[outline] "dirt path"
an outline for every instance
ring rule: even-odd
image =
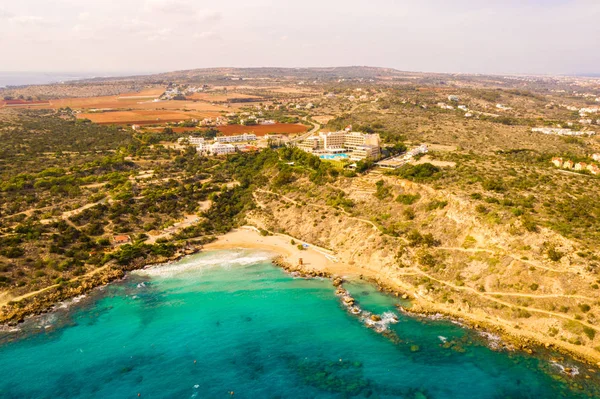
[[[52,205],[41,208],[32,208],[16,213],[13,214],[0,217],[0,219],[5,219],[14,217],[22,214],[28,217],[32,216],[34,212],[38,211],[42,211],[50,209],[54,206]]]
[[[485,299],[508,307],[514,309],[520,309],[529,312],[533,312],[547,315],[579,323],[596,331],[600,331],[600,328],[582,320],[578,320],[572,317],[563,314],[540,309],[517,305],[493,297],[491,293],[482,293],[473,288],[466,286],[458,286],[447,281],[438,279],[419,269],[420,268],[410,268],[419,274],[432,280],[458,291],[466,291]],[[495,295],[501,295],[501,293],[495,293]]]
[[[4,298],[9,294],[0,295],[0,307],[12,301],[17,302],[22,300],[39,294],[49,290],[60,286],[60,284],[54,284],[35,291],[29,292],[25,294],[18,296],[14,297],[10,297]],[[93,270],[83,275],[74,278],[67,281],[67,283],[74,282],[79,280],[93,275],[102,271],[109,267],[109,265],[106,265],[99,268]]]
[[[13,296],[7,291],[4,291],[0,292],[0,307],[4,306],[4,305],[13,300]]]
[[[474,248],[452,247],[440,247],[432,247],[436,250],[455,251],[470,253],[479,253],[483,252],[488,253],[494,255],[499,255],[506,256],[512,258],[511,262],[521,262],[528,265],[536,268],[558,273],[578,273],[574,270],[561,270],[541,265],[540,264],[518,258],[510,253],[504,249],[503,250],[507,252],[496,251],[488,249],[480,248]]]
[[[150,244],[154,244],[158,239],[163,238],[167,238],[171,237],[180,231],[197,223],[201,220],[197,215],[185,215],[183,220],[174,224],[161,232],[160,234],[154,236],[150,236],[144,243]]]
[[[87,204],[80,207],[76,209],[69,211],[63,212],[60,216],[48,219],[40,220],[40,223],[45,224],[49,224],[55,222],[59,220],[64,220],[73,227],[77,228],[69,219],[69,218],[97,205],[108,202],[110,198],[106,197],[96,202]]]
[[[534,294],[518,293],[498,292],[494,292],[486,291],[485,294],[490,295],[507,296],[520,297],[540,299],[547,298],[563,298],[580,299],[594,302],[596,299],[589,297],[579,295],[557,294]]]
[[[594,298],[578,295],[554,294],[533,294],[502,292],[481,292],[473,288],[464,286],[458,286],[450,282],[439,279],[426,273],[417,267],[409,268],[416,274],[421,275],[446,286],[456,290],[469,292],[487,300],[498,303],[513,309],[518,309],[530,312],[539,313],[579,323],[600,332],[600,328],[581,320],[563,314],[530,307],[517,305],[494,297],[494,296],[517,297],[536,299],[551,298],[562,298],[579,299],[594,302]],[[483,248],[441,247],[434,247],[433,249],[445,251],[458,251],[468,253],[486,253],[495,255],[499,254],[513,258],[512,262],[519,261],[534,267],[558,273],[572,273],[572,271],[559,270],[537,264],[530,261],[521,260],[510,254]],[[277,196],[282,199],[295,205],[301,205],[298,201],[284,195],[276,193],[272,191],[261,189],[257,189],[256,191]],[[377,226],[372,222],[364,219],[353,217],[343,210],[339,210],[352,219],[371,225],[374,229],[379,230]],[[322,208],[332,209],[332,207],[318,204],[307,204],[307,206]],[[403,275],[410,275],[408,272]]]
[[[331,210],[329,209],[334,209],[342,213],[351,219],[356,220],[368,224],[372,226],[373,230],[379,231],[379,227],[373,222],[366,219],[359,218],[352,215],[343,209],[339,208],[333,208],[330,206],[318,204],[306,204],[306,206],[316,207],[317,208]],[[293,199],[282,194],[276,193],[272,191],[261,189],[256,189],[256,191],[269,194],[274,195],[285,200],[286,201],[291,203],[295,205],[301,205],[299,202]],[[398,238],[397,236],[393,238]]]

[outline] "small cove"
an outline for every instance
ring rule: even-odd
[[[123,281],[109,285],[50,314],[30,319],[16,331],[2,331],[0,350],[0,393],[3,398],[122,398],[130,397],[157,398],[173,397],[190,398],[232,397],[251,398],[303,397],[318,398],[585,398],[598,396],[597,380],[584,378],[584,365],[565,359],[559,365],[581,369],[581,375],[570,377],[561,373],[560,366],[542,358],[517,352],[490,350],[487,337],[449,321],[407,316],[397,310],[398,299],[381,294],[374,286],[361,282],[351,282],[344,285],[363,310],[380,315],[394,313],[398,322],[386,324],[386,334],[367,327],[364,321],[348,312],[336,295],[330,280],[294,278],[271,264],[272,254],[257,250],[218,250],[194,255],[171,264],[156,266],[131,273]]]

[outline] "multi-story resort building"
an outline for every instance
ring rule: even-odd
[[[228,143],[237,143],[248,142],[257,140],[256,134],[245,134],[234,136],[226,136],[216,137],[214,141],[208,141],[201,137],[195,137],[191,136],[178,138],[178,144],[182,144],[185,143],[192,146],[195,146],[198,152],[207,155],[221,155],[234,153],[237,151],[244,151],[251,150],[256,147],[249,146],[244,144],[239,144],[233,145]]]
[[[336,132],[321,132],[317,135],[308,137],[296,145],[304,151],[319,155],[323,158],[336,157],[342,158],[346,157],[354,161],[365,159],[376,160],[380,158],[380,139],[378,134],[368,134],[344,130]]]
[[[196,146],[203,145],[205,141],[206,140],[202,137],[196,137],[189,135],[191,136],[185,137],[181,137],[176,141],[180,144],[182,144],[185,140],[190,145]]]
[[[213,155],[222,155],[234,153],[236,152],[236,148],[234,145],[215,142],[216,143],[210,144],[202,144],[197,146],[197,151],[201,153],[205,153]]]
[[[253,141],[257,140],[257,138],[255,134],[251,134],[245,133],[241,135],[231,136],[219,136],[215,138],[215,141],[221,143],[243,142],[249,141]]]
[[[197,137],[189,136],[188,141],[191,145],[199,145],[204,144],[205,139],[201,137]]]

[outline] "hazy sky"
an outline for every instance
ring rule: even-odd
[[[333,66],[364,65],[390,67],[410,71],[497,73],[600,73],[600,0],[304,0],[300,1],[236,0],[21,0],[0,2],[0,71],[141,72],[165,71],[218,66]]]

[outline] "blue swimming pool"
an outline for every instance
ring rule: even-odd
[[[319,158],[327,160],[348,159],[348,155],[344,153],[339,153],[341,154],[330,154],[320,155]]]

